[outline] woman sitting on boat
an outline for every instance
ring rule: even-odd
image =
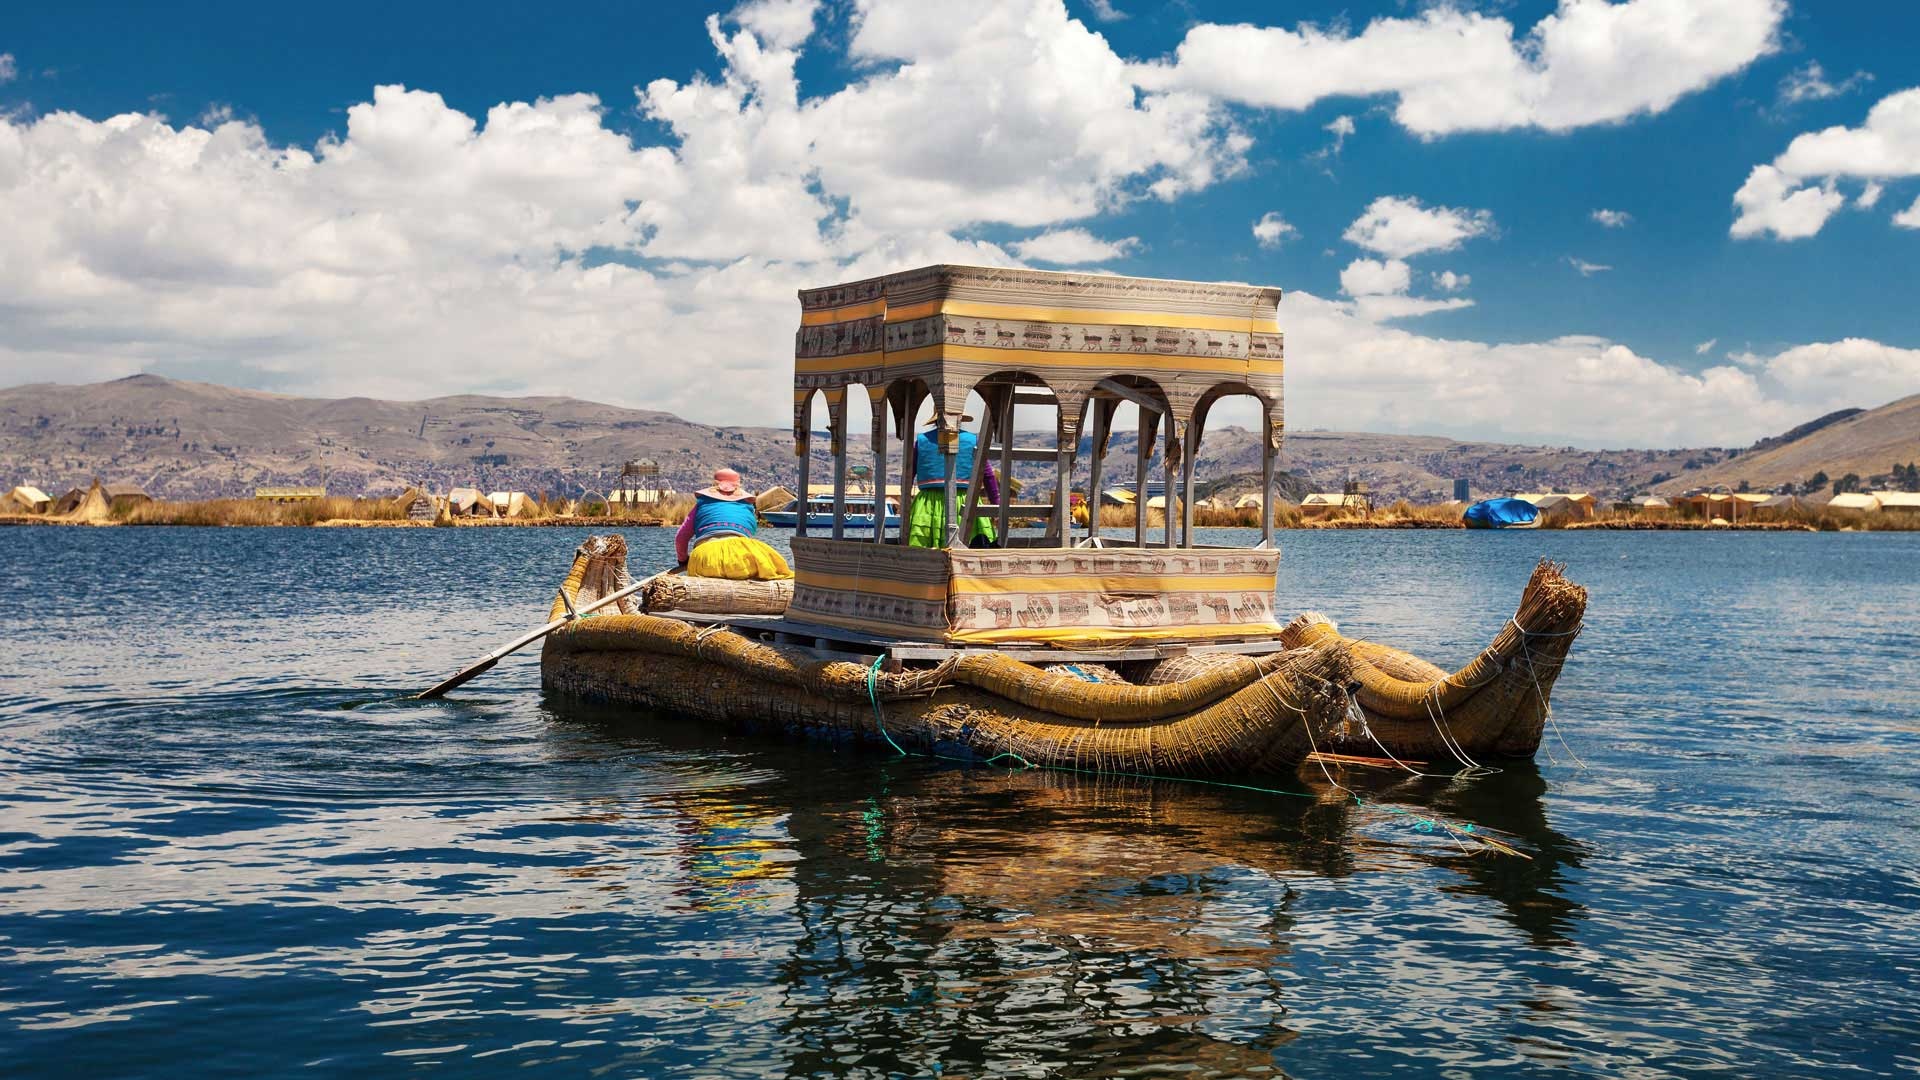
[[[777,580],[795,576],[786,561],[775,549],[757,539],[757,514],[752,495],[742,489],[740,473],[727,467],[714,472],[714,485],[696,493],[696,503],[676,534],[676,554],[690,576],[744,580]]]
[[[930,429],[921,433],[915,441],[915,480],[917,489],[910,507],[909,546],[934,548],[946,546],[946,463],[936,432]],[[963,428],[957,433],[958,449],[955,473],[956,506],[964,509],[978,446],[978,436]],[[997,546],[998,540],[993,522],[984,514],[975,518],[971,537],[967,541],[970,546]],[[983,504],[998,504],[1000,496],[999,484],[991,462],[987,460],[982,471]],[[972,422],[973,416],[963,414],[959,423]],[[937,423],[937,418],[927,421],[930,427]]]

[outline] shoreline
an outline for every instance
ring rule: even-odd
[[[652,519],[630,519],[574,516],[531,519],[480,519],[431,522],[406,519],[330,519],[309,523],[285,522],[241,522],[213,525],[195,523],[102,521],[94,522],[30,515],[0,515],[0,527],[166,528],[296,529],[301,528],[414,529],[449,528],[676,528],[678,524]],[[1501,532],[1572,531],[1700,532],[1893,532],[1920,531],[1920,521],[1892,523],[1878,522],[1879,527],[1842,526],[1824,530],[1812,524],[1796,522],[1745,522],[1737,524],[1665,520],[1634,520],[1571,522],[1539,529],[1469,530],[1462,523],[1421,519],[1382,519],[1351,518],[1275,525],[1276,531],[1377,530],[1441,530]],[[1257,528],[1257,526],[1195,526],[1199,528]]]

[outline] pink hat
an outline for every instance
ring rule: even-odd
[[[750,498],[741,488],[741,476],[736,470],[729,468],[720,468],[712,475],[716,484],[697,493],[721,500],[732,501]]]

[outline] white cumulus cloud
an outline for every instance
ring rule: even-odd
[[[1374,200],[1342,235],[1349,242],[1390,258],[1406,258],[1429,252],[1453,250],[1466,240],[1488,233],[1494,227],[1490,211],[1443,207],[1424,207],[1417,198],[1382,196]]]
[[[1718,338],[1711,338],[1701,342],[1694,347],[1695,354],[1703,356],[1709,353],[1718,343]]]
[[[1416,16],[1376,18],[1357,33],[1304,23],[1293,27],[1203,24],[1190,28],[1171,62],[1147,64],[1142,83],[1162,89],[1185,89],[1248,105],[1298,111],[1335,96],[1392,96],[1395,121],[1421,136],[1527,127],[1561,131],[1657,112],[1775,51],[1786,0],[1562,0],[1556,9],[1522,33],[1507,19],[1449,4],[1434,5]]]
[[[1611,270],[1611,266],[1592,262],[1572,256],[1567,256],[1565,261],[1584,277],[1589,277],[1595,274]]]
[[[1443,291],[1454,292],[1466,288],[1471,282],[1471,276],[1449,270],[1432,274],[1432,279],[1436,287]]]
[[[1297,228],[1287,222],[1278,211],[1269,211],[1261,216],[1252,226],[1252,233],[1259,245],[1264,248],[1279,248],[1288,237],[1299,235]]]
[[[1920,87],[1893,93],[1874,105],[1861,127],[1835,126],[1797,136],[1773,162],[1755,166],[1733,199],[1738,215],[1730,230],[1734,237],[1754,237],[1769,233],[1784,241],[1816,235],[1832,215],[1844,206],[1847,198],[1835,188],[1836,179],[1860,179],[1871,183],[1920,175]]]
[[[726,422],[778,422],[787,412],[795,289],[938,261],[1013,265],[1014,254],[955,233],[983,225],[1050,231],[1139,198],[1175,198],[1240,170],[1248,143],[1214,102],[1189,92],[1140,92],[1120,57],[1054,0],[1001,0],[954,21],[900,4],[861,0],[852,6],[844,47],[857,77],[830,95],[804,96],[793,69],[818,13],[812,2],[758,0],[708,23],[718,67],[711,77],[647,82],[636,103],[670,134],[658,145],[638,144],[606,123],[602,102],[587,94],[504,104],[472,117],[428,91],[386,85],[347,111],[341,134],[309,146],[275,145],[256,124],[213,116],[202,126],[131,114],[96,120],[71,113],[0,117],[1,368],[10,380],[106,378],[142,370],[299,392],[406,397],[461,391],[585,393]],[[1070,229],[1035,248],[1035,258],[1059,257]],[[710,391],[717,379],[738,390],[724,399]]]
[[[1294,290],[1281,303],[1280,318],[1287,335],[1289,420],[1300,425],[1332,424],[1342,429],[1434,433],[1483,439],[1496,430],[1502,438],[1600,447],[1718,445],[1741,446],[1837,408],[1879,404],[1913,392],[1920,383],[1920,351],[1859,339],[1801,345],[1696,372],[1660,362],[1605,338],[1568,336],[1545,341],[1496,344],[1423,335],[1382,323],[1345,304]]]
[[[1601,208],[1593,210],[1590,216],[1592,220],[1607,228],[1613,229],[1622,228],[1631,223],[1633,217],[1630,213],[1618,210]]]
[[[1046,232],[1010,245],[1021,259],[1057,265],[1078,265],[1102,262],[1124,257],[1140,247],[1137,237],[1128,237],[1111,241],[1094,236],[1083,227]]]

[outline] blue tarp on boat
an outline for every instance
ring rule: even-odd
[[[1463,519],[1468,528],[1499,528],[1520,527],[1535,524],[1539,510],[1531,503],[1517,498],[1496,498],[1475,503],[1464,512]]]

